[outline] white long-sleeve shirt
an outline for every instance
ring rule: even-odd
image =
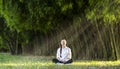
[[[64,47],[66,48],[62,48],[61,57],[60,56],[60,48],[57,49],[57,51],[56,58],[60,61],[65,62],[71,59],[72,58],[71,49],[68,47]]]

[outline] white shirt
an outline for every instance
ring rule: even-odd
[[[66,48],[62,48],[61,58],[60,55],[60,48],[57,49],[57,51],[56,58],[60,61],[65,62],[71,59],[72,58],[71,49],[68,47],[64,47]]]

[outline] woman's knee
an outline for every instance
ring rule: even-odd
[[[66,62],[63,64],[68,64],[73,62],[73,59],[71,59]]]
[[[73,62],[73,59],[70,59],[71,63]]]
[[[53,61],[52,62],[56,63],[57,62],[59,61],[55,58],[51,60]]]
[[[57,60],[55,59],[55,58],[51,60],[53,61]]]

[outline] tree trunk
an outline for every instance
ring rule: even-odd
[[[22,53],[22,46],[20,42],[17,47],[17,55],[23,54]]]
[[[15,55],[15,50],[13,48],[11,43],[9,42],[8,41],[8,45],[11,55]]]

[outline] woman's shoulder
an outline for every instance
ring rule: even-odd
[[[59,50],[60,50],[60,46],[59,48],[56,49]]]
[[[70,50],[72,49],[69,47],[65,47]]]

